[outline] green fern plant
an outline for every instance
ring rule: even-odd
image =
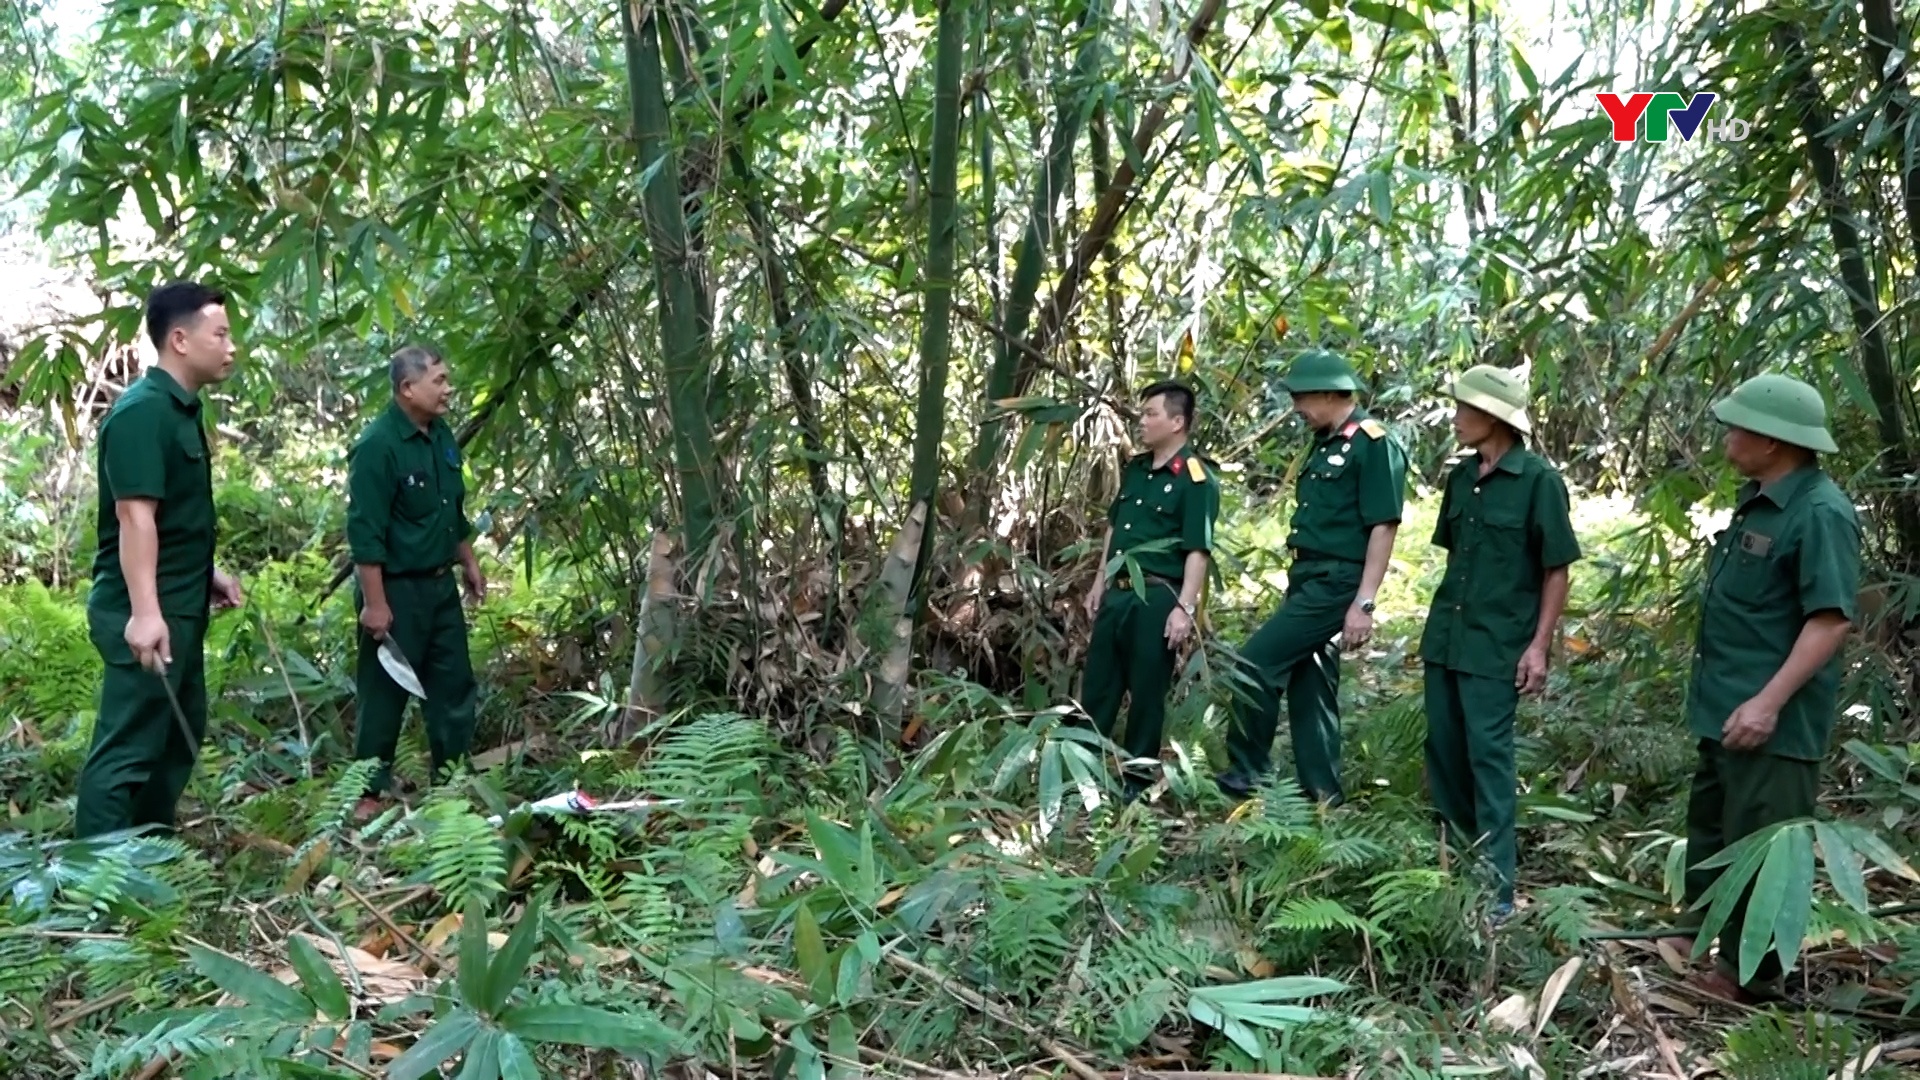
[[[447,907],[463,911],[470,903],[479,903],[484,910],[503,890],[508,867],[505,846],[497,830],[463,800],[446,794],[437,794],[412,818],[418,839],[401,849],[406,860],[422,868]]]
[[[1859,1080],[1877,1080],[1894,1075],[1890,1067],[1859,1071],[1864,1054],[1873,1044],[1852,1027],[1820,1014],[1806,1014],[1797,1025],[1776,1010],[1757,1014],[1726,1033],[1725,1074],[1747,1080],[1825,1080],[1852,1065]]]

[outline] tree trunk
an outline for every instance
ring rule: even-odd
[[[963,0],[941,0],[936,44],[933,128],[930,151],[928,253],[923,272],[925,277],[923,319],[919,344],[920,380],[910,484],[912,503],[933,506],[940,476],[951,340],[951,306],[957,223],[957,173],[961,67],[966,44]],[[915,573],[912,606],[916,608],[928,553],[936,528],[930,517],[923,531]]]
[[[889,743],[897,742],[903,729],[902,712],[908,697],[912,665],[912,645],[915,617],[910,608],[912,585],[924,560],[921,554],[926,534],[931,532],[929,503],[917,500],[911,507],[907,520],[896,536],[868,599],[867,609],[870,614],[864,644],[879,658],[870,697],[881,737]]]
[[[685,552],[692,561],[703,558],[715,533],[718,503],[711,418],[708,412],[709,372],[704,341],[700,333],[695,283],[691,270],[677,163],[670,135],[656,8],[639,0],[627,0],[622,5],[633,126],[643,175],[651,173],[644,192],[646,226],[655,267],[659,323],[668,389],[668,403],[684,522]]]
[[[1071,181],[1074,152],[1088,98],[1096,89],[1092,82],[1099,59],[1104,0],[1087,0],[1078,28],[1086,37],[1077,56],[1067,89],[1061,93],[1049,148],[1036,173],[1027,228],[1022,240],[1001,321],[994,360],[987,379],[984,419],[969,467],[968,528],[984,523],[991,500],[993,468],[1003,440],[1004,417],[998,414],[994,403],[1011,395],[1013,383],[1023,357],[1017,346],[1026,336],[1048,253],[1054,242],[1056,212],[1062,189]]]
[[[1043,357],[1062,331],[1091,270],[1092,262],[1106,247],[1136,188],[1146,177],[1135,173],[1132,157],[1123,157],[1116,168],[1113,180],[1096,205],[1089,225],[1076,241],[1068,271],[1062,276],[1040,316],[1008,396],[1021,396],[1037,371],[1033,357]],[[1153,104],[1143,113],[1132,136],[1135,155],[1150,171],[1153,166],[1155,141],[1168,120],[1167,98],[1186,81],[1195,54],[1224,6],[1224,0],[1204,0],[1185,33],[1186,51],[1171,67],[1161,85],[1167,96],[1157,96]],[[997,460],[998,445],[977,454],[988,460]]]
[[[1863,375],[1875,403],[1881,447],[1881,466],[1897,476],[1911,465],[1911,459],[1900,401],[1900,384],[1895,375],[1863,243],[1842,180],[1836,150],[1822,135],[1833,122],[1797,26],[1783,23],[1775,27],[1776,40],[1783,51],[1811,167],[1821,190],[1822,202],[1838,259],[1840,275],[1859,340]],[[1909,559],[1920,553],[1920,517],[1913,498],[1904,491],[1894,494],[1894,522],[1899,550]]]

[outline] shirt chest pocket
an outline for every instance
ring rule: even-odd
[[[209,453],[199,431],[193,428],[186,428],[179,436],[176,463],[178,467],[178,485],[185,493],[196,493],[209,490],[211,486]]]
[[[1299,492],[1302,501],[1321,501],[1340,498],[1351,486],[1357,474],[1350,455],[1340,452],[1330,454],[1316,454],[1302,471],[1299,482]]]
[[[1793,557],[1776,538],[1747,530],[1733,533],[1723,542],[1727,545],[1714,580],[1714,589],[1732,601],[1751,608],[1769,608],[1792,602]]]
[[[415,521],[423,521],[431,517],[438,509],[440,498],[435,485],[435,478],[430,470],[402,471],[398,478],[395,505],[396,511],[401,517]]]

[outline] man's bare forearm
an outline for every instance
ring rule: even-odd
[[[1537,627],[1532,642],[1533,647],[1544,649],[1549,647],[1556,627],[1563,613],[1570,588],[1570,575],[1567,567],[1556,567],[1548,570],[1544,579]]]
[[[1399,523],[1384,523],[1373,527],[1369,539],[1358,596],[1368,598],[1374,598],[1386,572]]]
[[[131,611],[133,616],[156,616],[161,614],[157,590],[157,559],[158,549],[157,528],[152,505],[137,506],[122,504],[116,510],[120,525],[119,554],[120,568],[128,589]]]
[[[461,541],[456,548],[457,555],[463,566],[471,568],[477,566],[477,559],[469,541]]]
[[[1196,605],[1208,571],[1209,557],[1208,552],[1198,551],[1189,551],[1186,556],[1183,567],[1183,578],[1179,598],[1182,605],[1189,607]]]
[[[1821,612],[1808,619],[1804,624],[1787,659],[1756,697],[1771,708],[1778,710],[1822,667],[1831,659],[1843,644],[1850,628],[1849,619],[1837,612]]]
[[[357,571],[359,580],[366,605],[370,607],[387,607],[387,600],[384,587],[384,567],[380,564],[357,564]]]

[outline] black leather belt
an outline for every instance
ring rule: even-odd
[[[451,566],[442,566],[436,568],[395,572],[389,571],[383,574],[384,579],[402,579],[411,580],[439,578],[449,573]]]
[[[1130,590],[1133,586],[1132,575],[1126,571],[1121,571],[1114,579],[1114,586],[1122,590]],[[1149,574],[1142,574],[1147,582],[1159,584],[1178,591],[1179,585],[1171,579],[1157,575]]]

